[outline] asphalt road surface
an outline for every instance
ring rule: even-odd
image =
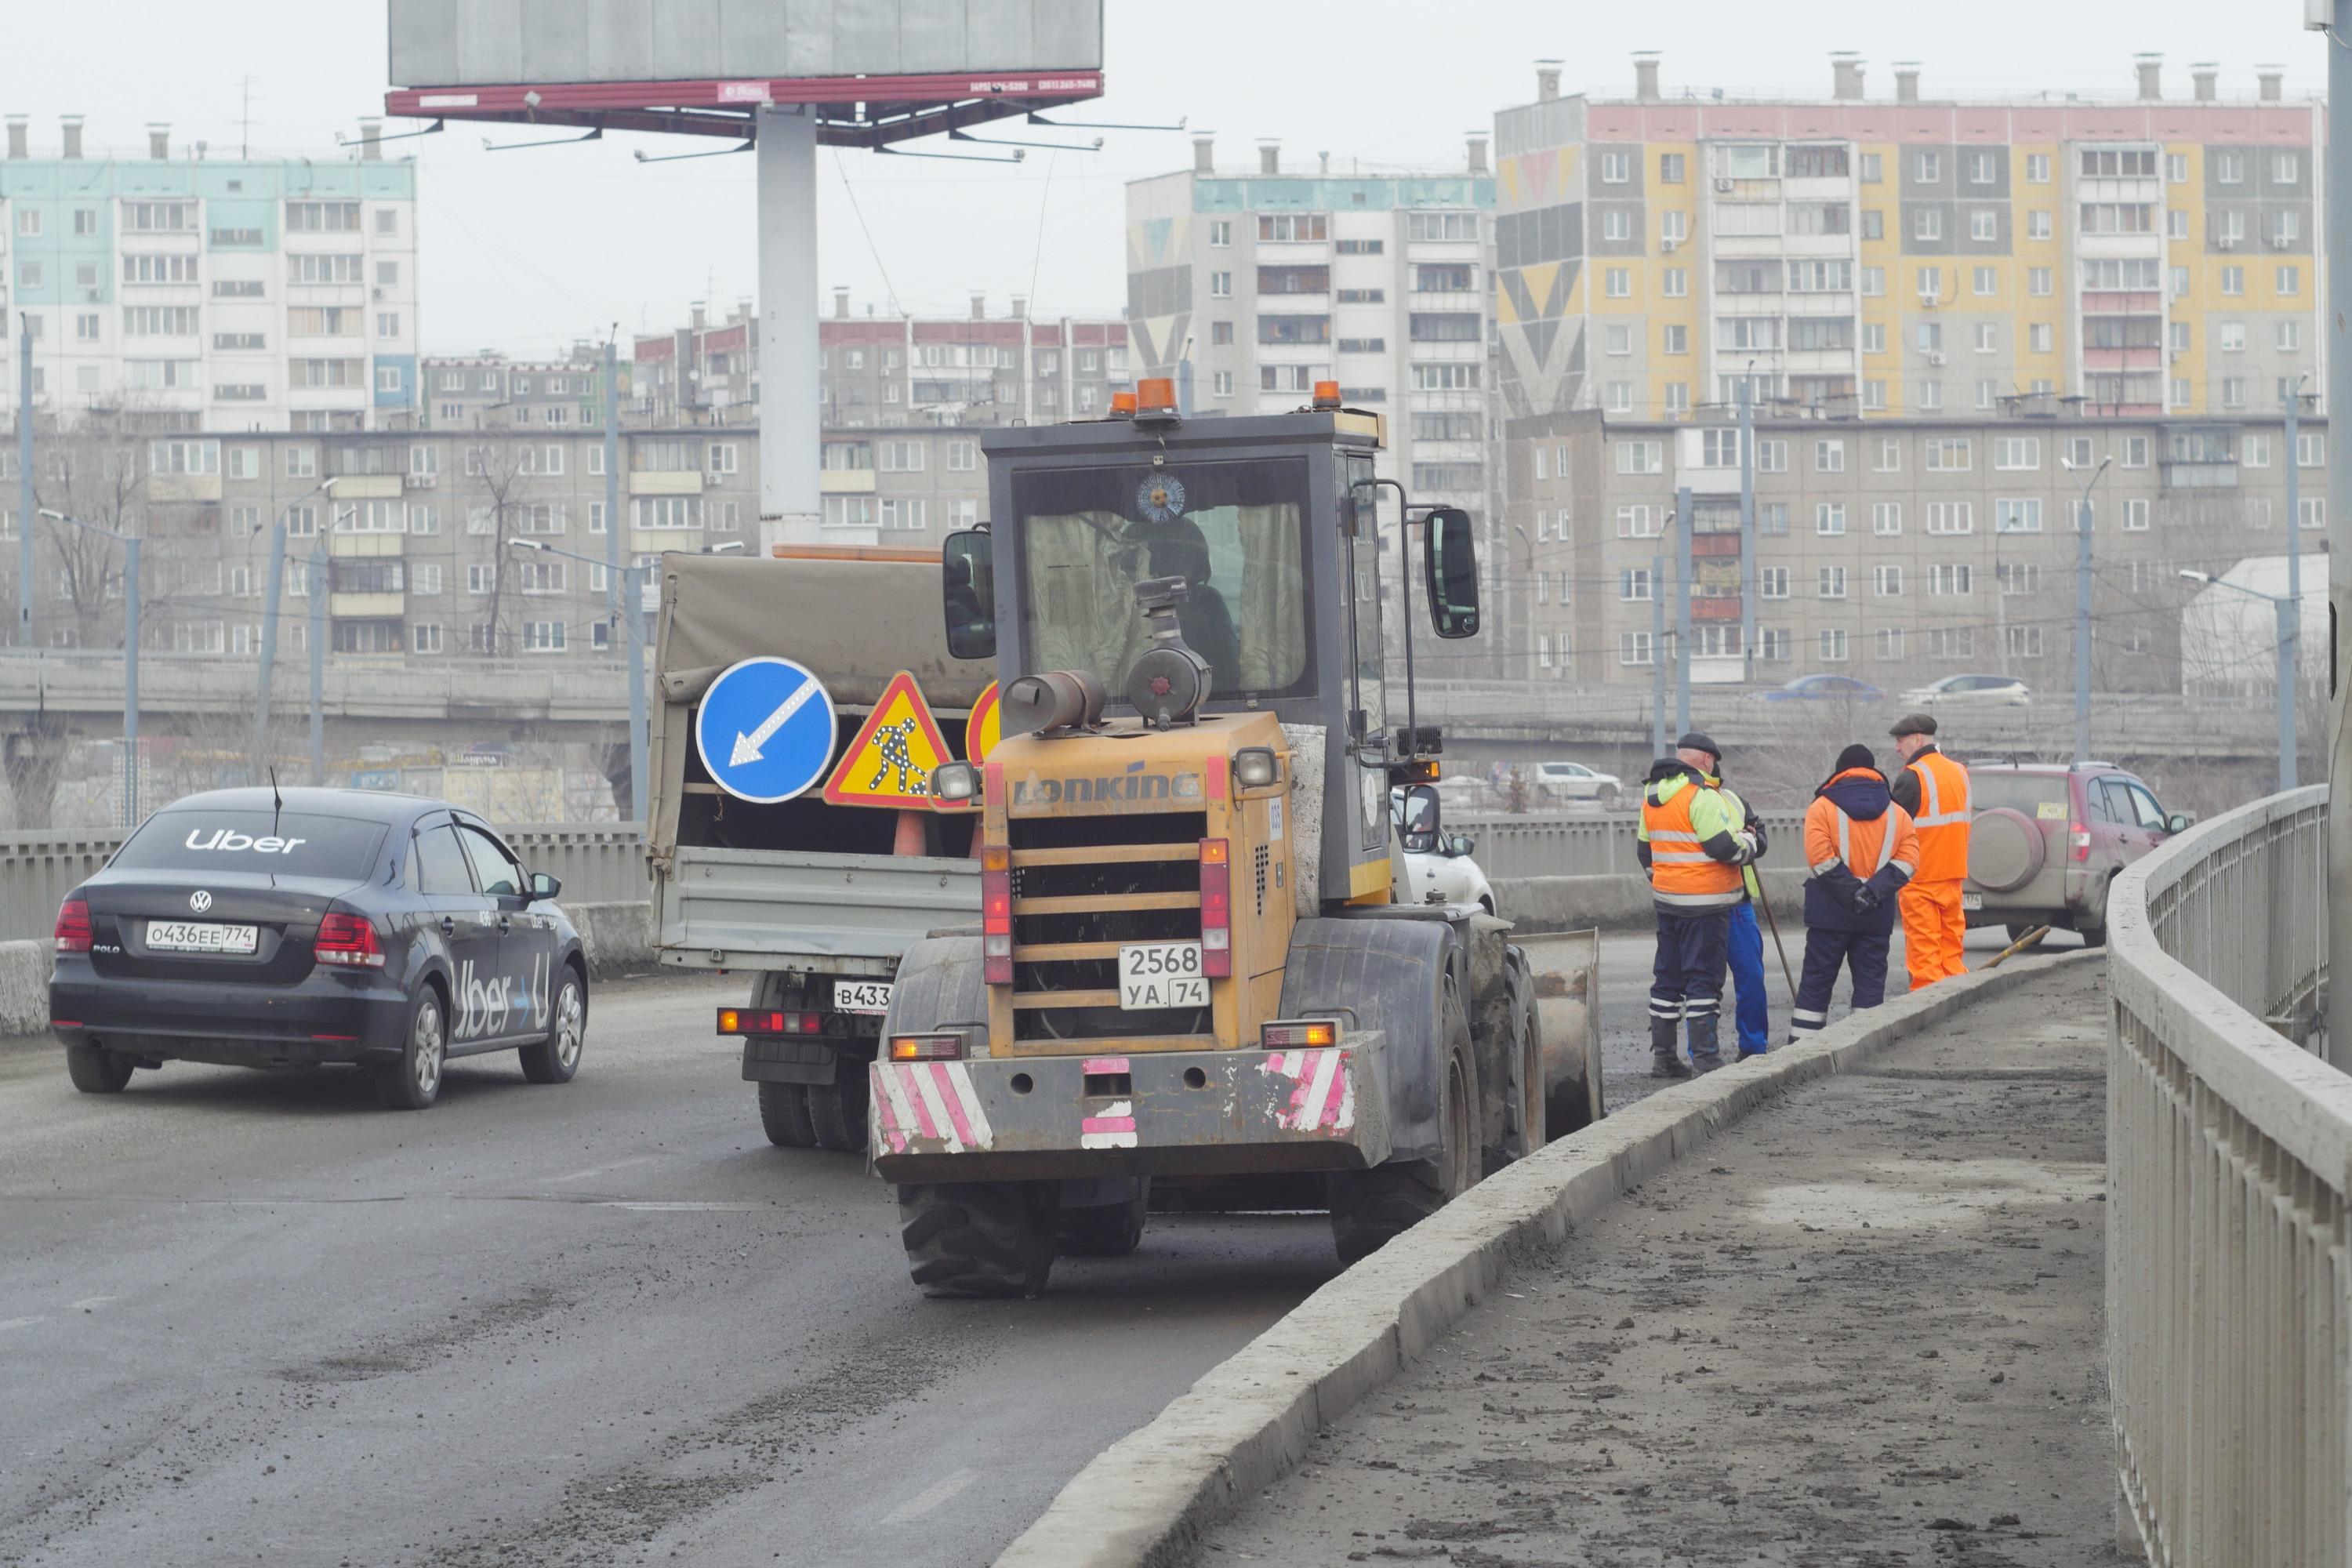
[[[528,1085],[509,1055],[457,1062],[432,1111],[386,1113],[356,1072],[266,1073],[173,1064],[108,1099],[75,1094],[54,1046],[0,1046],[0,1564],[546,1565],[683,1561],[702,1564],[985,1564],[1083,1464],[1328,1279],[1336,1267],[1321,1216],[1160,1217],[1132,1258],[1060,1261],[1045,1298],[1019,1303],[927,1301],[908,1281],[887,1190],[853,1157],[768,1146],[732,1049],[709,1034],[711,1005],[739,999],[743,983],[667,980],[599,988],[581,1078],[566,1087]],[[1648,937],[1626,934],[1603,947],[1604,1044],[1612,1104],[1645,1094]],[[1773,963],[1774,1030],[1785,1029],[1787,997]]]

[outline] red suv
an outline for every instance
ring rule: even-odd
[[[2078,931],[2091,947],[2105,942],[2108,889],[2115,874],[2195,821],[2192,815],[2165,812],[2148,784],[2108,763],[2075,764],[1969,763],[1973,815],[1963,904],[1969,927],[2005,925],[2012,940],[2041,924]]]

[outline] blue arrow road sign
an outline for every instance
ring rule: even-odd
[[[774,656],[740,660],[716,679],[703,696],[696,722],[696,743],[709,775],[727,793],[758,805],[791,800],[818,784],[825,775],[836,741],[836,715],[828,693],[814,673],[793,660]]]

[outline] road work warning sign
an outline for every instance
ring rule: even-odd
[[[911,673],[901,670],[888,683],[824,786],[823,797],[828,804],[897,808],[931,808],[930,776],[934,768],[952,755]]]
[[[992,680],[983,689],[972,706],[967,724],[966,759],[975,763],[982,762],[1002,738],[1002,715],[999,704],[999,683]]]

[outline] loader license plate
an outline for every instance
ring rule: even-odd
[[[149,921],[145,941],[150,951],[251,955],[257,950],[257,927],[251,925],[234,925],[185,921]]]
[[[876,1015],[886,1014],[891,999],[892,984],[887,982],[859,982],[835,980],[834,991],[835,1010],[841,1013]]]
[[[1964,892],[1961,900],[1964,910],[1980,910],[1983,906],[1983,895],[1979,892]]]
[[[1210,1003],[1209,982],[1202,973],[1202,951],[1200,942],[1172,942],[1122,944],[1119,953],[1120,1005],[1123,1011],[1208,1006]]]

